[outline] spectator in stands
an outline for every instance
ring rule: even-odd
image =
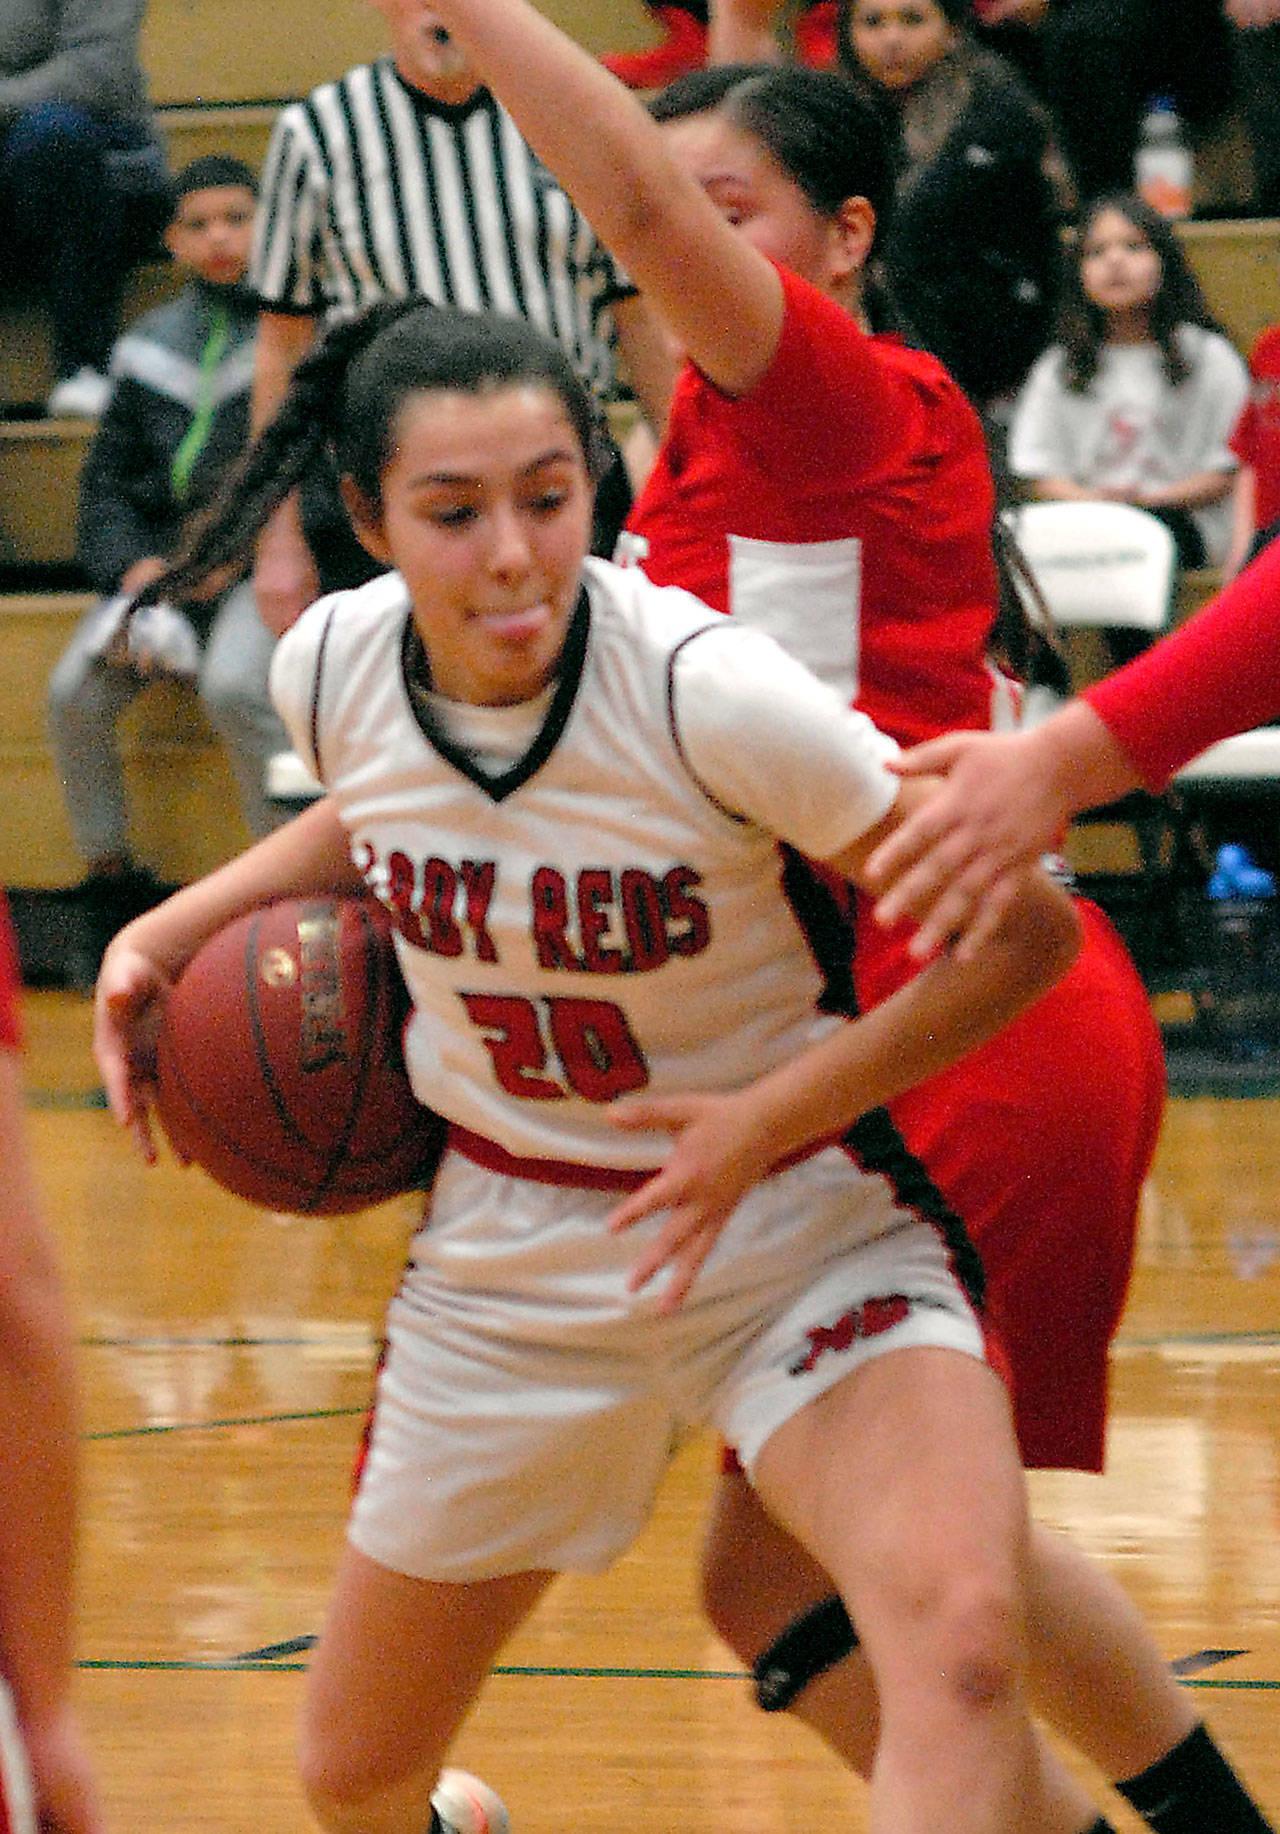
[[[1155,94],[1170,94],[1181,116],[1196,130],[1216,123],[1233,101],[1232,47],[1222,0],[1050,0],[1040,24],[1043,91],[1055,120],[1062,147],[1081,200],[1131,189],[1141,122],[1148,100]]]
[[[281,111],[268,152],[249,284],[261,307],[253,401],[254,429],[267,423],[284,397],[292,371],[324,324],[351,317],[379,300],[416,296],[464,309],[491,308],[526,317],[560,344],[601,401],[616,392],[615,334],[631,385],[646,415],[661,424],[675,364],[665,336],[587,223],[526,146],[506,113],[483,87],[424,0],[370,0],[387,22],[392,54],[356,68]],[[359,583],[379,569],[356,544],[331,479],[312,477],[264,532],[254,581],[262,617],[279,634],[320,591]],[[617,455],[597,498],[596,552],[610,552],[631,499],[625,468]]]
[[[633,52],[609,53],[600,60],[628,87],[641,90],[655,89],[709,64],[779,62],[784,54],[784,34],[788,34],[796,60],[809,68],[830,69],[836,61],[836,0],[802,0],[798,6],[787,6],[784,0],[690,0],[644,0],[653,22],[663,35],[656,45]]]
[[[1280,215],[1280,0],[1225,0],[1227,15],[1233,31],[1238,98],[1250,138],[1253,169],[1253,208],[1260,216]]]
[[[973,400],[983,407],[1017,388],[1052,335],[1060,272],[1060,224],[1070,193],[1045,113],[1010,64],[975,43],[968,30],[969,0],[842,0],[838,23],[839,64],[886,118],[895,150],[897,189],[881,259],[894,308],[908,330],[941,359]]]
[[[105,405],[109,387],[103,373],[116,330],[121,289],[127,267],[162,228],[168,209],[166,159],[152,129],[137,45],[145,0],[6,0],[0,11],[0,250],[6,272],[31,277],[50,310],[57,381],[45,407],[49,415],[95,417]]]
[[[123,617],[129,596],[160,575],[186,524],[207,505],[247,442],[256,308],[243,287],[256,205],[256,176],[239,160],[212,154],[188,164],[175,181],[176,202],[165,240],[188,281],[178,299],[144,316],[116,345],[111,360],[112,395],[89,451],[81,481],[78,557],[102,601],[87,613],[53,672],[49,688],[50,730],[75,839],[88,868],[80,893],[96,944],[103,945],[120,923],[155,899],[155,880],[131,856],[116,726],[125,708],[156,676],[183,676],[197,685],[205,711],[227,748],[249,828],[260,836],[280,819],[264,792],[265,763],[289,744],[268,697],[267,677],[274,640],[258,616],[251,588],[244,579],[224,580],[216,592],[188,605],[155,607],[129,621]]]
[[[1037,498],[1101,498],[1129,502],[1151,511],[1171,526],[1183,566],[1222,565],[1229,545],[1234,456],[1227,443],[1248,390],[1245,364],[1214,322],[1176,235],[1168,223],[1135,196],[1098,199],[1082,222],[1079,249],[1066,287],[1059,341],[1039,359],[1018,398],[1010,430],[1009,469]]]

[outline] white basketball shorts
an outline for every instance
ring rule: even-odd
[[[935,1228],[895,1202],[888,1184],[833,1147],[777,1174],[749,1193],[736,1210],[680,1310],[664,1318],[649,1293],[628,1294],[625,1280],[657,1218],[612,1236],[605,1225],[619,1194],[551,1185],[493,1173],[448,1152],[432,1191],[430,1220],[414,1238],[407,1272],[389,1310],[386,1356],[379,1379],[369,1447],[348,1530],[356,1548],[393,1571],[452,1582],[533,1569],[602,1571],[643,1528],[672,1446],[687,1427],[714,1424],[749,1470],[768,1437],[793,1413],[871,1358],[905,1346],[941,1346],[982,1358],[984,1337]]]

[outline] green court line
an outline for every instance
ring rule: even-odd
[[[91,1431],[82,1435],[84,1442],[95,1442],[248,1426],[363,1416],[367,1411],[367,1404],[357,1406],[224,1418],[211,1420],[180,1422]]]
[[[548,1665],[499,1665],[490,1670],[493,1678],[680,1680],[749,1680],[746,1671],[667,1668],[554,1666]],[[105,1672],[180,1672],[279,1673],[306,1672],[307,1663],[294,1661],[243,1661],[231,1658],[222,1660],[82,1659],[76,1664],[79,1670]],[[1240,1691],[1280,1691],[1280,1679],[1234,1680],[1218,1679],[1212,1680],[1180,1679],[1179,1686],[1194,1690]]]
[[[26,1105],[33,1110],[108,1110],[109,1104],[105,1091],[101,1086],[78,1090],[40,1090],[26,1089],[25,1094]]]

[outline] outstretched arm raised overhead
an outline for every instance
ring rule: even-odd
[[[680,169],[643,106],[608,71],[525,0],[443,0],[435,9],[524,135],[669,326],[689,357],[709,379],[730,394],[746,394],[765,373],[777,346],[783,319],[782,287],[772,263],[733,228],[703,185]]]

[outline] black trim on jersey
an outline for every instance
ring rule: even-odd
[[[738,825],[745,826],[748,820],[742,813],[731,809],[719,799],[694,768],[680,737],[675,707],[674,675],[677,660],[686,645],[707,631],[718,627],[720,620],[718,614],[715,620],[687,634],[673,649],[668,657],[666,677],[666,710],[668,727],[673,744],[689,778],[701,792],[709,803],[728,819]]]
[[[981,1314],[985,1302],[986,1279],[979,1253],[970,1239],[961,1217],[951,1208],[920,1159],[911,1153],[886,1108],[868,1110],[842,1137],[842,1143],[866,1171],[886,1177],[898,1202],[931,1224],[943,1239],[955,1274],[971,1304]]]
[[[818,1001],[820,1011],[854,1017],[859,1013],[853,973],[853,958],[857,932],[850,907],[813,863],[788,843],[780,842],[777,846],[782,859],[782,889],[796,917],[824,982]]]
[[[337,607],[335,602],[329,609],[317,648],[314,677],[309,714],[309,737],[313,763],[316,775],[324,782],[324,774],[320,758],[319,735],[322,676],[326,653]]]
[[[585,660],[590,627],[590,607],[586,588],[580,588],[561,653],[557,682],[545,719],[529,750],[506,770],[495,775],[486,772],[470,752],[457,744],[434,716],[424,690],[432,690],[429,658],[410,611],[407,615],[401,643],[402,674],[409,705],[417,726],[434,750],[497,804],[528,781],[548,759],[563,733],[577,696]]]
[[[887,1109],[880,1107],[865,1113],[842,1137],[841,1143],[867,1171],[885,1176],[898,1202],[935,1228],[946,1248],[954,1272],[975,1310],[982,1311],[986,1284],[982,1264],[961,1217],[952,1209],[921,1160],[911,1152]],[[856,936],[855,906],[851,894],[847,903],[819,867],[786,843],[778,843],[783,863],[782,887],[825,984],[817,1002],[821,1010],[855,1020],[860,1012],[853,971]]]

